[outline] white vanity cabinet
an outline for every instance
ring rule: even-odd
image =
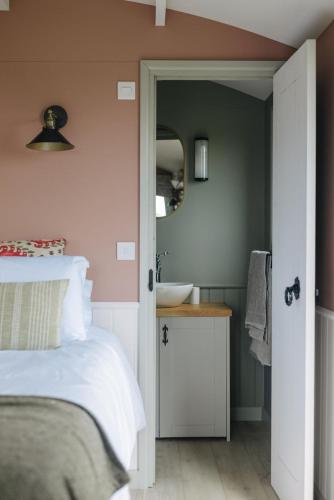
[[[213,436],[230,438],[230,336],[229,321],[232,311],[226,306],[222,304],[206,304],[196,305],[185,304],[175,308],[157,308],[157,374],[158,378],[157,423],[157,437],[204,437]]]

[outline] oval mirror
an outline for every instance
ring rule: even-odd
[[[168,216],[176,211],[182,205],[184,196],[184,152],[182,142],[175,132],[165,127],[158,126],[156,138],[156,217],[160,218]]]

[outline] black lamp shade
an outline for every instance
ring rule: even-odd
[[[60,151],[73,149],[74,147],[58,130],[54,129],[49,129],[43,126],[42,132],[35,137],[28,145],[27,143],[27,148],[34,150],[41,151]]]

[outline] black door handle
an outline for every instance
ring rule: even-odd
[[[296,277],[293,285],[289,287],[286,287],[285,292],[285,302],[287,306],[291,306],[293,302],[294,297],[297,301],[300,297],[300,281],[298,277]]]
[[[149,276],[148,287],[149,291],[151,291],[152,292],[154,288],[154,283],[153,279],[154,275],[153,276],[153,271],[151,268],[149,271]]]

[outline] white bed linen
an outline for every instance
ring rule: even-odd
[[[84,315],[84,284],[89,263],[85,257],[79,256],[74,256],[65,255],[61,256],[47,256],[42,258],[20,257],[8,257],[0,259],[0,280],[2,283],[15,282],[32,282],[65,279],[69,279],[69,283],[63,303],[60,333],[62,344],[78,339],[83,340],[86,338],[87,332]]]
[[[89,329],[87,340],[71,342],[57,349],[45,351],[0,351],[0,395],[23,395],[51,397],[72,402],[81,406],[94,416],[123,465],[128,469],[136,440],[136,433],[145,426],[145,420],[142,400],[136,380],[117,337],[102,329],[93,326]],[[127,487],[111,497],[118,500],[129,498]]]

